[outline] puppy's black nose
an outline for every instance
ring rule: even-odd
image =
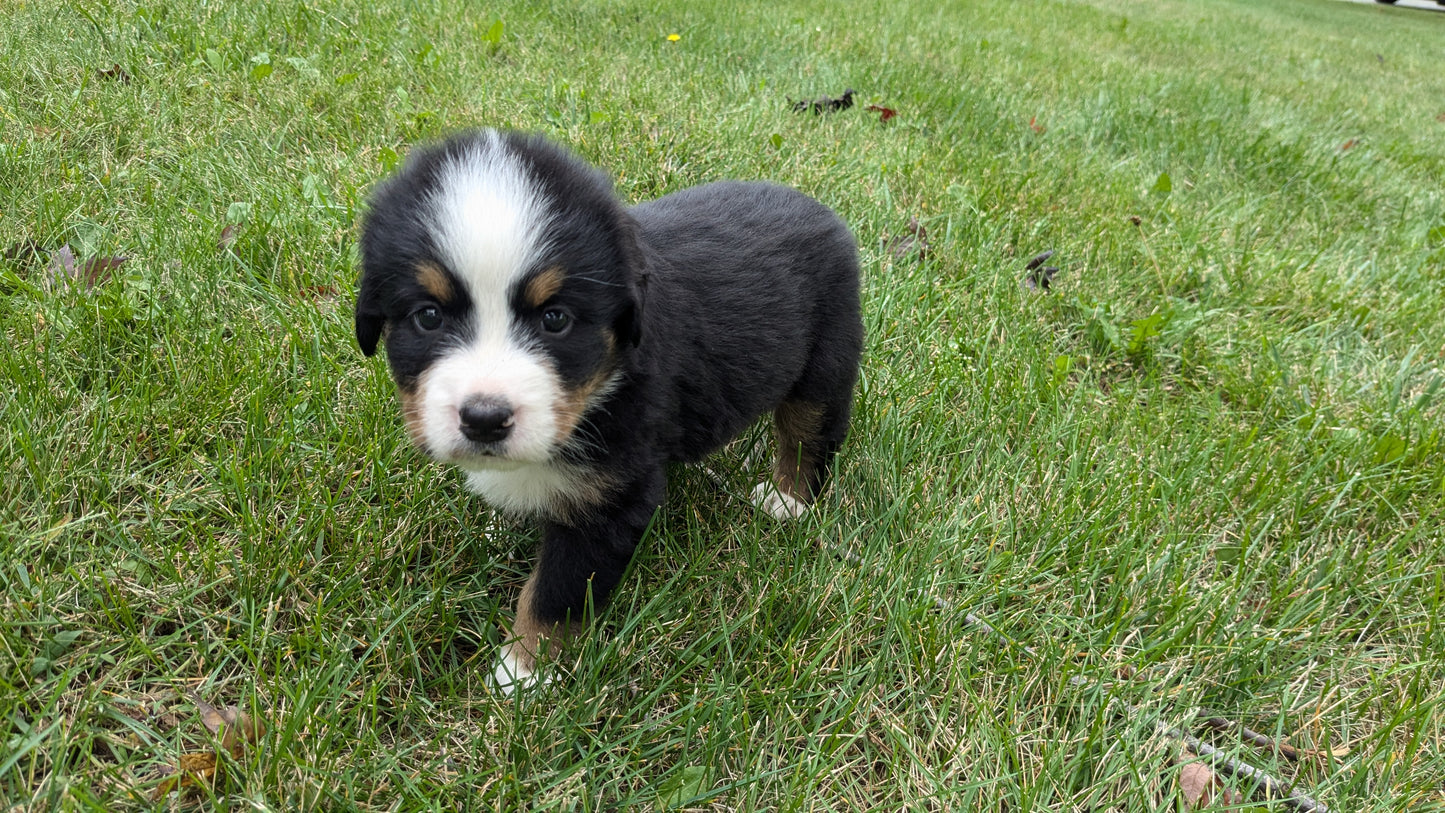
[[[504,401],[488,398],[474,398],[463,404],[459,410],[460,430],[467,439],[479,443],[495,443],[504,440],[509,434],[514,423],[513,409]]]

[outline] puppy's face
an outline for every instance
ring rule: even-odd
[[[458,137],[417,155],[374,196],[362,235],[363,274],[356,316],[358,341],[369,356],[382,335],[411,438],[434,458],[474,471],[505,469],[552,461],[562,448],[587,442],[577,431],[584,415],[617,384],[636,329],[635,240],[630,221],[597,171],[541,141],[487,131]]]

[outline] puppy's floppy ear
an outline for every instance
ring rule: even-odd
[[[355,331],[357,342],[364,355],[369,357],[375,354],[385,323],[385,315],[378,305],[379,293],[368,277],[363,277],[355,311]]]
[[[643,317],[649,268],[639,236],[637,222],[624,211],[619,217],[619,237],[620,249],[627,268],[627,294],[629,302],[617,319],[614,328],[618,336],[625,337],[632,346],[638,346],[642,338]]]

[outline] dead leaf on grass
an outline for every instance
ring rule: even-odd
[[[160,769],[160,775],[167,777],[151,792],[151,802],[157,801],[176,790],[187,791],[203,787],[214,788],[215,782],[221,773],[221,766],[215,752],[194,752],[181,754],[177,767],[165,766]]]
[[[1036,292],[1047,291],[1051,288],[1052,280],[1059,270],[1056,266],[1044,266],[1045,262],[1053,256],[1054,250],[1048,250],[1032,257],[1025,266],[1026,274],[1021,284],[1025,289]]]
[[[303,299],[315,301],[323,301],[335,299],[339,296],[339,292],[335,286],[322,284],[319,284],[302,287],[299,292]]]
[[[118,81],[124,84],[130,84],[132,80],[130,74],[126,71],[117,63],[113,63],[111,67],[104,69],[98,69],[97,74],[100,78],[109,80]]]
[[[887,246],[892,255],[898,260],[903,260],[912,255],[921,262],[927,259],[930,248],[926,231],[917,218],[913,217],[906,228],[907,233],[890,239]]]
[[[885,123],[896,117],[897,111],[894,109],[874,104],[870,104],[864,110],[880,114],[880,123]]]
[[[1192,761],[1184,764],[1181,768],[1178,782],[1186,803],[1191,808],[1208,807],[1217,799],[1222,804],[1236,804],[1243,801],[1241,794],[1225,786],[1223,782],[1206,763],[1199,761]],[[1198,759],[1192,753],[1185,751],[1185,759]]]
[[[234,757],[238,756],[264,732],[264,725],[253,719],[237,706],[218,707],[207,703],[193,695],[192,698],[201,714],[203,723],[211,733],[221,735],[221,747]]]
[[[82,262],[78,260],[69,245],[65,244],[59,249],[51,253],[50,260],[43,283],[46,290],[53,290],[61,285],[71,281],[81,283],[85,289],[90,289],[108,282],[112,276],[112,272],[127,262],[129,258],[124,256],[102,256],[92,257]]]
[[[224,764],[220,757],[221,751],[238,759],[248,746],[254,744],[264,731],[264,725],[234,705],[222,707],[211,705],[192,693],[191,698],[200,713],[202,722],[210,733],[220,737],[220,751],[199,751],[182,753],[175,766],[166,765],[159,770],[159,775],[166,778],[152,791],[151,800],[156,801],[177,790],[184,792],[204,787],[212,789],[223,772]]]

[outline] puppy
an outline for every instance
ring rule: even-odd
[[[758,504],[777,518],[797,517],[817,498],[847,429],[863,338],[856,240],[832,210],[793,189],[765,183],[722,182],[694,187],[630,208],[621,205],[604,174],[539,136],[487,130],[463,133],[415,152],[371,197],[360,240],[361,279],[355,313],[356,338],[368,357],[383,339],[409,437],[430,456],[464,470],[470,487],[500,511],[540,519],[541,539],[536,568],[520,592],[511,633],[494,675],[505,690],[535,680],[542,641],[576,633],[589,602],[599,609],[616,586],[664,494],[668,463],[698,461],[770,411],[775,419],[777,446],[772,478],[753,493]]]

